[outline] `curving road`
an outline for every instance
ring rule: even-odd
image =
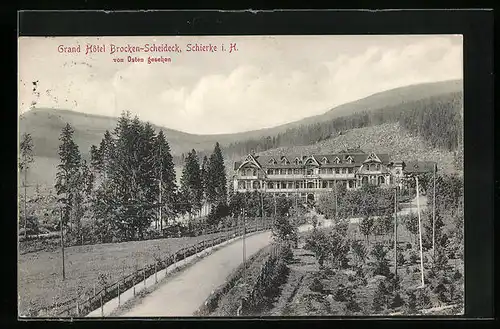
[[[243,241],[240,239],[216,251],[183,270],[182,275],[177,275],[168,280],[142,299],[128,311],[114,315],[117,317],[171,317],[192,316],[195,311],[202,305],[213,290],[225,283],[226,278],[242,263],[243,255]],[[270,243],[271,234],[269,231],[252,235],[246,238],[246,256],[248,258]]]
[[[224,284],[227,277],[242,263],[243,255],[243,241],[240,239],[223,247],[183,270],[181,275],[177,275],[169,279],[145,297],[139,300],[128,310],[115,313],[115,317],[173,317],[192,316],[194,312],[198,310],[212,291]],[[254,234],[246,238],[246,253],[247,259],[271,242],[271,231]],[[408,208],[401,210],[401,214],[414,211],[416,200],[412,200]],[[333,221],[320,218],[321,226],[326,227],[333,225]],[[306,224],[299,227],[300,232],[312,230],[312,225]],[[425,208],[427,199],[422,198],[419,205]],[[355,222],[356,218],[350,221]]]

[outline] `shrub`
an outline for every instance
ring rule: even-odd
[[[361,232],[365,237],[365,238],[368,242],[368,238],[372,231],[374,222],[372,217],[367,217],[369,216],[362,218],[360,224],[359,222],[359,227]]]
[[[272,229],[272,233],[274,238],[275,238],[279,241],[297,241],[297,230],[288,218],[283,216],[279,216],[276,220]]]
[[[312,281],[310,285],[309,284],[309,289],[314,292],[319,292],[319,293],[323,292],[324,288],[323,284],[319,278],[315,277]]]
[[[415,314],[417,310],[417,300],[415,292],[412,290],[408,292],[407,291],[408,301],[406,304],[406,312],[409,314]]]
[[[445,270],[448,266],[448,259],[445,252],[442,248],[438,248],[436,251],[436,258],[434,262],[434,268],[437,270]]]
[[[329,257],[333,265],[338,268],[346,268],[348,261],[347,256],[350,246],[350,241],[343,235],[335,230],[329,235],[330,248],[329,253]]]
[[[423,288],[421,288],[418,290],[417,297],[417,303],[419,307],[419,308],[423,309],[428,308],[431,306],[431,303],[429,291],[427,287]]]
[[[400,307],[404,305],[404,302],[402,298],[399,293],[396,293],[392,300],[390,307],[392,308],[396,308]]]
[[[387,253],[387,252],[382,245],[378,243],[374,247],[371,253],[371,255],[375,258],[374,271],[374,275],[380,275],[387,276],[390,274],[389,263],[386,257]]]
[[[354,296],[348,300],[345,306],[348,313],[349,312],[357,312],[361,311],[361,308],[355,297]]]
[[[452,279],[453,277],[453,280],[457,281],[461,279],[463,275],[462,275],[458,269],[454,272]]]
[[[373,299],[372,307],[375,312],[379,312],[383,310],[387,304],[387,300],[389,295],[389,292],[384,281],[380,281],[375,292]]]
[[[229,215],[230,211],[230,210],[227,204],[223,202],[219,202],[215,207],[213,207],[207,217],[207,224],[211,226],[219,225],[217,224],[225,217]]]
[[[354,299],[354,293],[351,288],[343,286],[344,285],[340,284],[337,290],[334,295],[334,300],[338,301],[339,302],[347,302],[352,299]]]
[[[363,264],[365,263],[366,259],[368,254],[365,246],[358,240],[354,240],[351,245],[351,249],[357,261]]]
[[[393,292],[398,292],[401,288],[401,280],[402,280],[399,276],[397,277],[392,273],[391,273],[387,280],[388,281],[387,284],[389,290]]]
[[[410,264],[413,264],[417,263],[418,259],[418,258],[415,252],[413,251],[411,251],[409,257]]]
[[[288,263],[294,260],[294,255],[290,247],[288,245],[284,250],[282,256],[284,260]]]
[[[397,259],[398,265],[403,265],[405,264],[405,260],[404,256],[400,251],[397,256]]]
[[[306,242],[304,248],[304,249],[312,251],[314,253],[319,265],[323,266],[324,261],[327,256],[329,252],[330,245],[328,239],[328,238],[324,232],[319,230],[313,230],[310,235],[306,238]]]
[[[346,236],[347,234],[348,229],[349,225],[349,221],[347,220],[339,220],[336,222],[335,229],[335,230],[341,234],[341,235]]]

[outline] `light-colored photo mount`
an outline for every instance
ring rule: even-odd
[[[464,310],[463,93],[463,41],[461,35],[388,35],[272,36],[19,37],[18,126],[19,135],[18,208],[18,270],[19,318],[248,317],[462,315]]]

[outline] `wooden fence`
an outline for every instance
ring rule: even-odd
[[[222,235],[205,239],[195,244],[182,248],[160,260],[156,261],[152,264],[147,265],[133,273],[123,277],[117,281],[105,286],[101,289],[85,300],[77,297],[58,304],[54,314],[59,317],[83,317],[91,312],[100,308],[103,315],[103,307],[106,302],[118,297],[120,305],[120,295],[124,292],[142,282],[146,283],[146,279],[171,265],[179,261],[183,260],[204,250],[222,243],[235,237],[243,235],[244,230],[243,226],[230,228],[221,230],[217,233],[223,233]],[[272,223],[260,221],[246,226],[246,234],[270,229]]]

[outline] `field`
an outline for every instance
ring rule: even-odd
[[[175,238],[117,243],[69,247],[65,249],[65,269],[66,279],[62,281],[62,262],[61,251],[44,251],[24,254],[19,256],[18,262],[19,314],[35,314],[41,309],[63,304],[67,301],[77,296],[85,298],[91,295],[95,286],[96,291],[100,290],[105,282],[111,283],[123,276],[154,262],[155,257],[163,257],[188,245],[194,244],[208,237],[215,237],[221,233],[195,237]],[[105,277],[104,281],[99,277]]]

